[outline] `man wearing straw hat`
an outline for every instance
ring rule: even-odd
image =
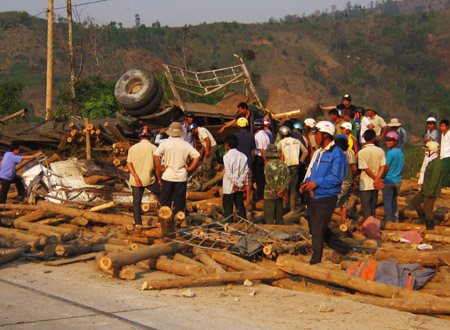
[[[395,131],[398,135],[398,139],[396,147],[400,149],[403,153],[405,148],[408,141],[408,135],[406,130],[402,127],[400,126],[402,125],[397,118],[392,118],[388,124],[388,128],[389,127],[391,131]]]
[[[180,211],[185,211],[186,201],[187,175],[195,170],[200,158],[200,154],[192,145],[180,139],[186,134],[179,122],[172,122],[169,127],[166,133],[170,138],[159,146],[154,153],[154,160],[156,168],[162,173],[162,185],[159,200],[162,206],[167,206],[171,207],[173,202],[174,214]],[[161,159],[163,156],[165,160],[164,167],[161,166]],[[193,161],[188,165],[189,158]]]

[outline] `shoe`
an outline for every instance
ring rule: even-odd
[[[332,263],[336,264],[340,263],[340,262],[348,259],[353,253],[353,251],[350,251],[345,254],[340,254],[342,253],[336,252],[334,253],[331,259]]]
[[[434,220],[427,220],[425,224],[426,224],[426,230],[434,230],[435,224],[434,225]]]

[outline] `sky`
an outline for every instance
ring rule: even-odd
[[[266,22],[272,17],[278,19],[288,15],[296,15],[301,16],[304,12],[307,16],[317,10],[324,11],[331,11],[332,5],[336,5],[337,9],[345,9],[345,3],[350,0],[223,0],[219,1],[215,0],[72,0],[72,5],[79,5],[75,8],[81,20],[92,19],[99,25],[107,24],[112,21],[120,22],[125,26],[130,27],[135,25],[135,14],[139,14],[141,24],[149,25],[158,20],[162,26],[172,26],[196,25],[204,22],[209,23],[225,21],[229,22],[236,21],[240,23],[261,23]],[[32,15],[37,15],[37,17],[46,18],[45,10],[48,5],[48,0],[0,0],[0,12],[7,11],[25,11]],[[54,0],[55,16],[66,16],[66,0]],[[352,4],[368,5],[371,0],[352,0]]]

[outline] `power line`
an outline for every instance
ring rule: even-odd
[[[99,3],[103,2],[112,1],[110,0],[94,0],[96,1],[92,1],[84,3],[76,4],[72,5],[72,7],[87,6],[91,4]],[[40,16],[40,15],[48,12],[48,8],[44,10],[35,15],[34,15],[30,17],[35,17]],[[60,7],[54,8],[54,12],[56,10],[66,9],[66,6],[62,7]]]

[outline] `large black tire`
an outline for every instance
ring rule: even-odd
[[[130,116],[137,117],[149,115],[155,112],[159,107],[161,103],[164,94],[163,89],[159,87],[155,96],[147,105],[139,109],[132,110],[126,109],[126,113],[130,115]]]
[[[127,110],[139,109],[147,105],[155,96],[159,88],[159,84],[153,74],[144,70],[134,69],[129,70],[120,77],[115,86],[114,94],[116,99],[121,106]]]

